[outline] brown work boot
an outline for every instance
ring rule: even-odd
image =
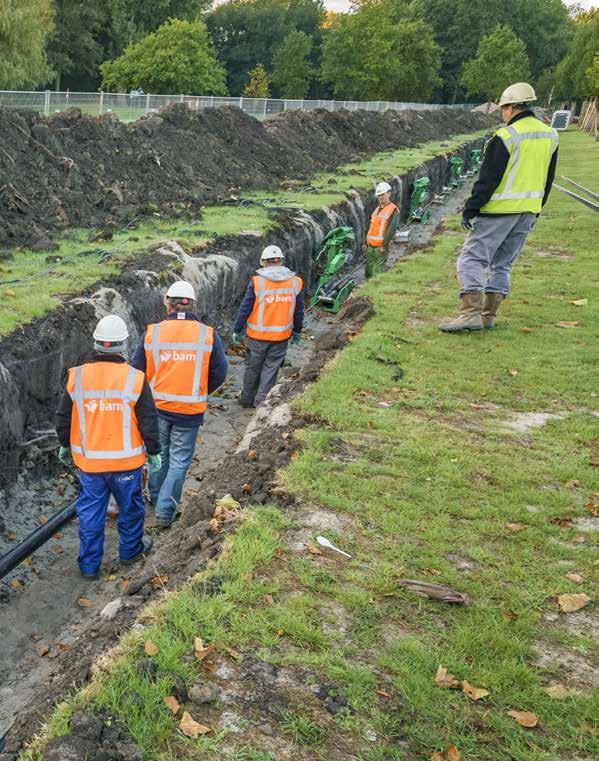
[[[484,293],[483,306],[481,316],[484,329],[492,329],[494,326],[494,318],[496,317],[500,304],[504,298],[504,294],[494,293]]]
[[[439,327],[442,332],[451,332],[474,331],[483,329],[483,324],[481,316],[483,301],[483,294],[479,291],[462,294],[461,299],[462,307],[460,316],[451,322],[442,323]]]

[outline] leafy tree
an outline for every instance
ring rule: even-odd
[[[249,72],[250,80],[244,89],[242,93],[243,96],[253,98],[269,98],[270,96],[268,75],[263,65],[259,64]]]
[[[180,93],[226,95],[225,71],[214,55],[208,36],[205,24],[200,21],[193,22],[171,19],[154,32],[148,35],[138,43],[131,44],[117,60],[104,62],[100,67],[103,77],[103,87],[107,89],[127,90],[141,86],[146,92],[171,94]]]
[[[585,16],[575,24],[575,33],[569,53],[559,65],[556,72],[556,81],[562,95],[570,98],[583,99],[592,94],[593,75],[589,79],[589,71],[593,66],[594,59],[599,55],[599,13],[589,19]]]
[[[595,97],[599,97],[599,55],[594,58],[594,59],[592,64],[587,71],[587,79],[589,83],[589,95]]]
[[[273,54],[273,68],[272,81],[278,87],[283,98],[296,99],[302,99],[306,97],[314,71],[309,59],[313,44],[312,39],[302,31],[293,31],[286,36],[281,44]]]
[[[309,60],[314,67],[319,68],[319,57],[323,31],[322,24],[325,17],[324,4],[321,0],[239,0],[232,0],[215,8],[205,19],[219,58],[226,66],[228,86],[231,93],[240,94],[247,80],[247,73],[259,63],[263,64],[268,71],[272,70],[274,52],[291,31],[302,31],[314,41]]]
[[[99,65],[104,55],[104,47],[100,39],[101,34],[107,23],[106,12],[101,3],[90,3],[85,0],[55,0],[56,12],[54,31],[48,39],[47,50],[48,59],[55,72],[55,88],[60,91],[61,85],[71,86],[71,82],[90,80],[94,89]]]
[[[36,86],[48,81],[52,73],[47,61],[44,50],[46,40],[53,28],[53,10],[51,0],[0,0],[0,89],[11,89]]]
[[[431,28],[421,20],[412,17],[408,3],[401,0],[373,0],[358,7],[354,13],[340,16],[334,19],[328,32],[323,48],[322,77],[333,84],[335,98],[369,100],[414,100],[427,101],[439,82],[440,50],[434,41]]]
[[[496,99],[505,88],[515,82],[527,80],[530,74],[529,63],[524,43],[514,33],[508,26],[498,25],[491,34],[487,35],[481,40],[476,56],[464,65],[461,81],[470,95],[481,95],[486,99]]]

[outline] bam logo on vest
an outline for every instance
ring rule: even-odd
[[[287,302],[287,303],[291,302],[293,298],[292,295],[277,295],[276,296],[270,295],[265,297],[266,303],[271,304],[275,302],[279,303],[282,302]]]
[[[93,414],[97,411],[106,412],[123,411],[123,406],[121,401],[109,401],[99,400],[99,402],[95,400],[84,402],[84,406],[88,413]]]
[[[165,351],[160,353],[159,357],[161,362],[165,363],[171,361],[186,361],[188,362],[195,361],[196,357],[196,352]]]

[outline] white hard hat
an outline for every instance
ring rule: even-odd
[[[195,301],[196,297],[194,288],[188,281],[177,281],[170,286],[167,292],[166,296],[170,298],[180,298]]]
[[[122,343],[128,338],[129,334],[126,324],[122,318],[117,315],[110,314],[102,318],[97,325],[93,334],[93,337],[97,343],[107,343],[111,344],[118,343]]]
[[[504,91],[499,102],[500,107],[513,104],[526,103],[537,100],[537,97],[534,89],[530,84],[521,82],[511,85]]]
[[[376,186],[375,195],[379,196],[392,191],[392,189],[391,185],[387,182],[381,182]]]
[[[275,245],[268,245],[262,252],[261,256],[261,260],[284,259],[284,255],[280,247]]]

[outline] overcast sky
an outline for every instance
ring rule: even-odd
[[[325,4],[328,9],[336,11],[345,11],[349,9],[350,5],[349,0],[325,0]],[[572,5],[578,2],[586,8],[599,7],[599,0],[565,0],[567,5]]]

